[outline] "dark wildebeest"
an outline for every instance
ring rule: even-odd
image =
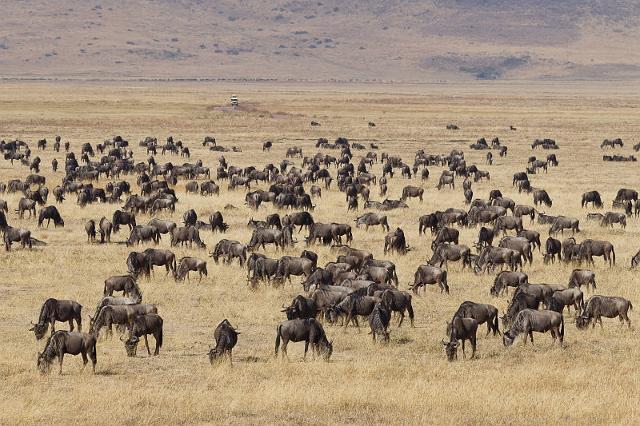
[[[303,319],[306,318],[316,318],[320,311],[318,308],[314,299],[303,297],[305,296],[297,295],[292,301],[291,305],[288,307],[283,306],[282,312],[286,314],[288,320],[291,320],[299,318]]]
[[[505,236],[507,230],[514,230],[517,232],[523,231],[522,219],[521,217],[507,216],[501,216],[495,219],[494,226],[493,230],[495,234],[501,230]]]
[[[95,221],[92,219],[85,224],[85,231],[87,235],[87,242],[94,242],[96,237],[96,226]]]
[[[623,189],[619,189],[614,200],[615,201],[637,201],[638,199],[638,192],[634,190],[622,188]]]
[[[471,358],[474,357],[476,350],[476,338],[478,323],[474,318],[466,318],[456,315],[453,319],[451,323],[447,323],[447,333],[450,338],[449,343],[442,339],[442,343],[446,352],[447,358],[450,362],[457,358],[457,348],[460,340],[462,341],[463,355],[466,359],[465,348],[465,341],[469,340],[472,346],[472,353]]]
[[[153,356],[159,355],[159,350],[163,343],[163,320],[158,314],[146,314],[144,315],[140,315],[134,318],[129,330],[129,337],[125,342],[125,346],[127,353],[127,355],[131,357],[136,355],[136,348],[141,336],[144,336],[145,344],[149,355],[151,355],[147,335],[153,334],[156,344]]]
[[[536,231],[523,229],[525,230],[518,232],[517,236],[520,237],[527,239],[531,245],[532,249],[538,248],[539,252],[541,251],[540,233]]]
[[[210,362],[213,365],[215,361],[220,360],[224,355],[228,356],[230,364],[232,364],[232,351],[237,343],[239,333],[230,323],[226,318],[223,321],[219,323],[214,332],[215,347],[211,348],[208,353]]]
[[[511,249],[507,248],[495,247],[490,246],[485,248],[481,251],[473,271],[479,273],[484,271],[493,270],[497,265],[506,266],[512,270],[516,270],[518,265],[519,253]]]
[[[148,248],[149,249],[144,250],[151,272],[153,272],[153,266],[165,266],[166,270],[166,274],[168,275],[170,271],[175,271],[177,265],[176,264],[175,254],[169,250]]]
[[[448,261],[457,261],[462,260],[462,270],[466,267],[471,267],[470,250],[466,245],[462,245],[443,243],[437,246],[433,251],[432,258],[427,262],[434,267],[437,263],[440,268],[448,266]]]
[[[136,278],[142,275],[149,277],[150,275],[150,266],[147,257],[146,253],[142,252],[130,252],[127,258],[126,264],[129,272]]]
[[[212,232],[215,232],[217,230],[224,233],[228,230],[229,226],[225,223],[221,212],[217,211],[210,215],[209,219],[209,223],[211,227]]]
[[[438,245],[445,243],[449,243],[458,244],[459,240],[459,231],[454,228],[450,228],[445,226],[440,229],[437,234],[431,245],[432,250],[435,250]]]
[[[73,321],[75,320],[78,326],[78,331],[82,330],[81,322],[82,322],[81,316],[82,306],[77,302],[69,300],[58,300],[53,298],[49,298],[42,305],[37,325],[32,323],[33,327],[29,330],[34,332],[36,339],[40,340],[43,338],[50,324],[51,326],[52,335],[55,331],[55,322],[69,322],[70,331],[74,331],[74,326]]]
[[[377,302],[368,317],[368,321],[370,326],[370,333],[374,341],[376,341],[376,336],[381,334],[383,341],[388,342],[389,338],[388,326],[390,321],[390,311],[388,307],[384,302]]]
[[[594,328],[598,321],[603,329],[603,326],[601,317],[612,318],[619,317],[621,324],[625,321],[630,329],[630,320],[628,316],[628,311],[632,309],[633,307],[630,301],[621,297],[613,297],[596,295],[588,299],[582,313],[576,319],[576,326],[580,329],[586,329],[591,322]]]
[[[592,207],[597,208],[603,208],[603,203],[601,199],[600,193],[597,191],[590,191],[582,194],[581,207],[587,207],[588,203],[592,203]]]
[[[533,345],[533,332],[545,332],[550,331],[554,342],[558,338],[561,346],[563,345],[564,333],[564,322],[562,314],[557,312],[547,310],[539,311],[528,309],[522,309],[516,316],[510,329],[504,332],[503,339],[504,346],[511,346],[516,338],[521,334],[525,334],[524,343],[526,345],[526,335],[528,334],[531,342]]]
[[[339,303],[328,308],[326,312],[326,318],[331,324],[335,324],[338,318],[345,316],[344,327],[346,328],[351,321],[356,327],[359,327],[358,316],[369,316],[373,310],[376,303],[380,302],[380,299],[372,296],[368,296],[357,293],[350,294]]]
[[[64,227],[64,221],[60,214],[55,206],[46,206],[40,210],[38,220],[38,227],[42,226],[44,220],[47,219],[47,229],[51,221],[53,219],[55,227],[61,226]]]
[[[2,230],[4,233],[3,238],[5,245],[6,251],[10,251],[13,242],[20,242],[23,249],[27,247],[30,249],[32,248],[33,244],[30,231],[26,229],[7,226],[3,226]],[[4,213],[2,213],[2,217],[4,217]],[[6,223],[6,217],[4,221]]]
[[[580,232],[579,225],[579,220],[575,218],[568,217],[562,216],[558,216],[553,223],[549,231],[549,235],[556,235],[559,231],[563,234],[564,229],[571,229],[572,233]]]
[[[622,228],[626,228],[626,218],[625,214],[621,213],[612,212],[608,212],[604,214],[604,215],[600,223],[601,226],[609,226],[613,227],[613,223],[619,223]]]
[[[146,225],[137,225],[131,230],[130,235],[126,243],[127,246],[133,246],[131,245],[152,241],[156,244],[158,244],[160,240],[160,234],[156,228],[152,226]]]
[[[200,237],[199,230],[194,226],[190,226],[186,226],[178,228],[173,228],[171,232],[171,246],[177,246],[179,243],[182,247],[187,242],[191,248],[194,242],[198,248],[206,248],[206,244],[202,241]]]
[[[183,215],[183,222],[186,227],[188,225],[195,226],[197,219],[197,213],[192,209],[185,211]]]
[[[539,204],[543,204],[549,207],[553,206],[552,205],[552,201],[548,194],[545,190],[539,189],[533,191],[533,201],[535,206],[538,206]]]
[[[315,268],[314,263],[312,260],[302,257],[283,256],[278,263],[277,276],[284,280],[288,279],[291,283],[291,275],[299,276],[304,275],[305,277],[309,277]]]
[[[113,226],[113,232],[116,233],[120,230],[120,225],[128,225],[131,231],[136,225],[136,221],[135,214],[130,212],[124,212],[120,210],[116,210],[113,214],[112,220]]]
[[[423,265],[420,265],[415,272],[413,285],[408,286],[417,294],[420,287],[425,285],[438,284],[442,292],[450,293],[447,281],[447,271],[441,269],[441,268],[427,264]]]
[[[412,305],[412,296],[407,292],[394,289],[385,289],[379,296],[383,303],[390,312],[397,312],[400,316],[398,327],[401,327],[405,315],[405,311],[408,313],[412,328],[414,325],[414,313]]]
[[[536,212],[535,208],[530,206],[524,205],[516,205],[513,211],[513,215],[517,217],[528,216],[530,217],[531,222],[533,222],[535,218]]]
[[[424,215],[419,218],[419,234],[421,235],[426,232],[426,228],[430,228],[432,235],[438,228],[439,224],[438,213],[432,213],[430,214]]]
[[[243,266],[247,258],[247,246],[235,240],[221,239],[216,245],[210,254],[216,263],[217,264],[220,257],[224,255],[223,263],[230,263],[233,258],[238,258],[241,267]]]
[[[640,250],[632,257],[631,262],[631,268],[633,269],[637,267],[640,263]]]
[[[424,189],[419,187],[413,186],[405,186],[402,191],[402,195],[400,199],[402,201],[406,201],[407,198],[418,198],[422,203],[423,199]]]
[[[175,281],[183,281],[185,277],[189,280],[189,271],[195,271],[199,273],[199,281],[201,281],[203,276],[208,276],[207,265],[206,261],[193,257],[182,257],[177,263],[177,268],[173,271]]]
[[[495,306],[488,304],[481,304],[469,301],[464,301],[459,307],[454,315],[454,319],[457,317],[468,318],[472,318],[476,320],[479,326],[480,325],[487,322],[487,337],[491,332],[495,336],[496,334],[500,335],[498,316],[498,310]],[[447,334],[450,335],[449,329],[452,323],[448,323],[448,330]]]
[[[562,246],[560,241],[551,237],[548,237],[545,244],[545,253],[543,254],[544,264],[548,264],[550,262],[555,263],[556,254],[559,261],[562,260]]]
[[[296,342],[305,341],[304,359],[306,359],[306,355],[308,351],[309,344],[311,344],[313,357],[315,358],[316,354],[321,356],[328,361],[332,353],[333,349],[332,342],[328,341],[324,330],[321,324],[313,318],[307,318],[303,319],[296,319],[284,321],[277,328],[277,333],[275,343],[275,352],[276,358],[281,347],[283,353],[288,359],[287,348],[289,341]]]
[[[36,216],[36,202],[33,200],[24,197],[19,200],[18,207],[16,210],[19,214],[20,219],[23,219],[25,210],[29,212],[29,218]]]
[[[153,313],[157,313],[157,309],[156,305],[135,303],[140,301],[134,299],[114,297],[107,296],[103,298],[96,308],[96,312],[94,318],[89,314],[90,324],[90,333],[97,337],[103,327],[107,327],[107,336],[111,335],[114,324],[118,326],[126,326],[130,325],[136,316]]]
[[[103,216],[100,220],[99,225],[100,239],[103,244],[105,241],[109,243],[111,242],[110,240],[113,227],[106,217]]]
[[[268,229],[261,227],[258,228],[254,229],[250,240],[247,246],[250,250],[252,250],[260,246],[262,246],[263,251],[266,244],[275,244],[276,250],[280,247],[283,251],[285,247],[284,235],[282,231],[275,229]]]
[[[96,338],[90,334],[78,332],[56,331],[47,341],[45,347],[42,353],[38,353],[37,366],[41,373],[48,373],[51,364],[56,357],[59,359],[59,374],[62,374],[62,369],[63,359],[65,354],[76,355],[81,354],[83,361],[83,369],[87,362],[89,357],[92,362],[92,367],[94,374],[97,361],[96,342]]]
[[[386,215],[379,214],[372,212],[362,215],[355,219],[356,227],[358,227],[365,224],[367,232],[369,227],[370,226],[381,225],[384,230],[389,231],[390,229],[387,219]]]
[[[604,139],[600,146],[602,150],[604,147],[608,147],[615,148],[617,144],[621,147],[625,146],[624,145],[623,142],[621,138],[617,138],[613,139]]]
[[[308,228],[315,223],[312,216],[309,212],[304,211],[300,212],[288,214],[282,218],[282,226],[291,226],[293,229],[295,225],[300,227],[298,231],[299,233],[305,225]]]
[[[514,287],[516,288],[522,285],[528,284],[528,275],[522,272],[512,271],[502,271],[495,277],[493,285],[490,290],[490,294],[493,296],[497,296],[502,293],[506,292],[508,287]]]
[[[585,239],[580,245],[578,257],[579,261],[586,260],[588,264],[594,265],[593,256],[604,256],[605,265],[608,261],[610,266],[615,265],[615,251],[613,245],[608,241]]]
[[[156,218],[154,218],[149,221],[147,225],[152,226],[156,228],[160,234],[171,234],[172,230],[176,228],[177,224],[170,220],[163,220]]]
[[[395,251],[401,254],[405,254],[408,250],[404,233],[400,228],[396,228],[396,230],[386,235],[384,241],[384,253],[391,252]]]
[[[474,246],[479,250],[485,247],[492,245],[495,234],[494,229],[488,228],[482,226],[479,232],[478,242]]]
[[[590,284],[593,290],[597,289],[596,288],[595,274],[593,271],[586,269],[574,269],[571,274],[569,280],[569,288],[579,288],[583,285],[586,285],[587,291]]]
[[[113,276],[104,281],[104,285],[103,296],[112,296],[114,291],[122,291],[124,297],[132,297],[141,296],[141,292],[136,282],[135,278],[131,275],[122,275],[118,276]]]
[[[454,177],[449,175],[442,175],[439,180],[437,187],[438,190],[441,190],[445,185],[449,185],[449,187],[455,189],[455,186]]]
[[[529,261],[530,265],[532,265],[533,258],[531,244],[526,238],[522,237],[517,237],[507,236],[502,239],[499,244],[499,247],[505,248],[509,248],[519,253],[524,260],[524,262]]]
[[[573,304],[576,313],[580,313],[584,306],[583,292],[577,288],[571,288],[560,290],[554,292],[549,300],[549,309],[562,313],[566,305],[568,311],[570,312],[570,308]]]

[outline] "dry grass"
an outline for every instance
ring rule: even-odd
[[[33,230],[34,236],[48,242],[48,247],[29,252],[18,249],[2,256],[0,324],[5,341],[0,350],[0,424],[53,422],[92,423],[300,423],[427,423],[628,424],[638,422],[639,375],[636,361],[639,355],[637,331],[619,327],[617,320],[606,320],[604,330],[578,331],[568,323],[565,348],[553,347],[549,335],[538,335],[535,345],[503,347],[500,339],[480,337],[478,359],[447,363],[441,348],[445,322],[462,300],[492,303],[504,310],[507,300],[489,297],[490,277],[460,271],[459,265],[450,265],[451,295],[445,296],[433,289],[415,298],[416,327],[392,328],[390,345],[375,345],[365,330],[326,328],[336,347],[331,362],[301,362],[302,345],[290,346],[291,363],[275,361],[272,355],[276,324],[283,319],[279,307],[301,291],[298,284],[249,291],[243,269],[209,263],[209,279],[179,285],[161,275],[142,285],[145,301],[157,304],[165,322],[165,341],[160,357],[127,358],[118,338],[98,342],[98,375],[80,371],[80,358],[67,357],[63,375],[40,376],[35,369],[35,353],[42,347],[27,330],[46,297],[75,299],[85,306],[84,318],[100,298],[105,277],[125,272],[125,245],[87,245],[83,227],[87,219],[111,215],[115,205],[93,205],[81,210],[71,198],[59,207],[66,222],[65,229],[37,229],[33,220],[19,220],[11,210],[8,221]],[[82,142],[95,143],[119,133],[135,144],[146,135],[174,136],[188,143],[193,155],[214,169],[218,155],[201,149],[203,135],[214,134],[221,145],[242,147],[244,152],[224,154],[231,165],[278,163],[288,145],[299,144],[306,154],[316,153],[312,143],[318,136],[376,142],[385,151],[410,159],[419,147],[436,154],[464,148],[469,162],[491,171],[492,181],[473,186],[477,197],[486,197],[490,189],[499,188],[519,203],[531,204],[531,197],[511,190],[511,174],[524,168],[534,137],[554,137],[560,145],[560,167],[532,177],[533,185],[547,189],[555,203],[548,213],[580,217],[583,238],[609,239],[615,244],[618,266],[608,270],[598,258],[595,268],[600,294],[625,296],[635,302],[640,301],[637,275],[629,269],[629,259],[636,251],[640,228],[633,218],[626,230],[606,230],[584,220],[578,197],[585,190],[600,190],[608,207],[619,186],[638,187],[637,164],[602,163],[598,146],[603,137],[622,136],[626,155],[637,140],[638,87],[526,86],[366,86],[338,87],[177,85],[128,87],[116,86],[3,85],[0,95],[0,134],[4,138],[23,138],[31,142],[59,134],[77,150]],[[411,281],[416,267],[430,257],[429,238],[417,235],[417,218],[424,213],[451,206],[462,207],[462,191],[435,190],[435,178],[441,169],[433,166],[428,183],[393,178],[389,186],[390,197],[398,196],[404,184],[423,184],[426,190],[425,202],[410,201],[410,210],[389,212],[390,225],[403,227],[413,250],[406,257],[389,257],[397,264],[402,289]],[[248,241],[247,219],[272,213],[270,206],[255,214],[243,206],[243,193],[224,190],[218,199],[184,195],[181,181],[176,222],[184,210],[194,207],[201,217],[230,203],[242,208],[224,215],[231,228],[226,237]],[[215,324],[226,317],[242,332],[233,366],[210,367],[206,355]],[[343,195],[334,190],[325,192],[314,213],[316,220],[351,222],[356,214],[347,213]],[[509,146],[509,157],[484,166],[484,152],[468,151],[467,144],[479,136],[498,137]],[[544,268],[537,252],[533,267],[526,267],[531,282],[566,283],[572,267],[563,264]],[[383,230],[354,229],[355,245],[382,257]],[[215,106],[226,103],[232,91],[252,107],[245,112],[229,113]],[[26,169],[0,162],[0,181],[26,176]],[[52,150],[40,154],[50,188],[61,179],[50,171]],[[463,229],[461,241],[471,246],[478,230]],[[275,141],[273,152],[264,155],[259,147],[266,137]],[[176,254],[206,257],[205,251],[178,249]],[[328,249],[316,247],[324,263],[336,255]],[[453,134],[444,129],[447,122],[458,122],[462,130]],[[208,247],[212,247],[221,235],[204,234]],[[13,209],[20,197],[4,195]],[[322,123],[320,128],[308,127],[312,118]],[[533,223],[531,227],[546,235],[546,228]],[[378,123],[375,129],[367,129],[369,119]],[[519,128],[515,133],[507,130],[510,123]],[[137,159],[145,156],[135,147]]]

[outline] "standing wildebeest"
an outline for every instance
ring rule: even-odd
[[[613,223],[619,223],[622,228],[626,228],[626,218],[625,214],[621,213],[613,212],[608,212],[604,214],[604,215],[600,223],[601,226],[609,226],[613,227]]]
[[[472,353],[471,358],[474,357],[476,350],[476,335],[478,326],[478,322],[473,318],[465,318],[456,314],[451,323],[447,323],[447,333],[450,338],[449,342],[442,340],[442,343],[446,352],[448,361],[452,361],[457,358],[457,348],[459,344],[458,340],[462,340],[463,355],[466,359],[465,346],[465,341],[469,340],[472,346]]]
[[[190,209],[190,210],[185,211],[183,215],[183,222],[185,226],[189,225],[193,226],[196,224],[197,218],[197,214],[194,209]]]
[[[318,354],[328,361],[332,353],[333,349],[332,341],[328,341],[324,330],[321,324],[313,318],[307,318],[303,319],[295,319],[282,322],[277,328],[277,333],[275,343],[275,355],[278,356],[278,352],[281,347],[283,353],[288,359],[287,348],[289,341],[297,342],[305,341],[305,347],[303,359],[306,359],[306,355],[308,351],[309,343],[312,347],[312,354],[314,358]]]
[[[146,314],[144,315],[140,315],[134,318],[133,322],[130,326],[129,337],[125,342],[125,346],[128,356],[136,356],[136,348],[141,336],[144,336],[145,344],[149,355],[151,355],[147,335],[153,334],[156,344],[153,356],[159,355],[159,350],[163,343],[163,320],[158,314]]]
[[[553,206],[552,205],[552,201],[548,194],[545,190],[541,189],[537,189],[539,190],[534,190],[533,195],[533,201],[535,206],[538,206],[540,204],[544,204],[549,207]]]
[[[39,340],[43,338],[50,324],[51,326],[52,335],[55,331],[55,322],[69,322],[70,331],[74,331],[74,326],[73,321],[75,320],[78,326],[78,330],[82,331],[81,323],[82,321],[81,316],[82,306],[77,302],[69,300],[58,300],[53,298],[49,298],[42,305],[37,325],[32,323],[33,327],[29,330],[34,332],[36,338]]]
[[[65,354],[76,355],[81,354],[83,361],[83,369],[88,361],[87,357],[91,358],[93,373],[95,373],[95,367],[97,362],[96,347],[96,338],[90,334],[77,332],[58,331],[49,337],[42,353],[38,353],[37,366],[41,373],[47,373],[53,360],[57,357],[59,361],[59,374],[62,374],[62,369],[63,359]]]
[[[493,296],[497,296],[502,293],[506,292],[508,287],[517,287],[528,284],[528,275],[522,272],[506,271],[502,271],[495,277],[493,285],[490,290],[490,294]]]
[[[495,234],[501,230],[505,236],[507,230],[514,230],[517,232],[523,231],[522,219],[521,217],[507,216],[500,216],[495,219],[494,226],[493,230]]]
[[[96,226],[95,221],[92,219],[85,224],[85,231],[87,235],[87,242],[94,242],[96,237]]]
[[[201,281],[203,275],[208,277],[207,265],[206,261],[193,257],[183,257],[177,262],[178,266],[174,271],[174,277],[176,281],[180,280],[184,280],[185,276],[189,281],[189,271],[195,271],[199,273],[199,281]]]
[[[597,191],[590,191],[582,194],[581,207],[587,207],[588,203],[592,203],[592,207],[597,208],[603,208],[603,203],[601,199],[600,193]]]
[[[425,215],[419,217],[419,234],[421,235],[426,232],[426,228],[430,228],[432,235],[438,228],[439,224],[438,213],[433,213]]]
[[[23,219],[24,214],[25,210],[29,212],[29,218],[36,216],[36,202],[33,200],[24,197],[19,200],[18,207],[16,210],[19,214],[20,219]]]
[[[254,230],[250,240],[247,246],[250,250],[252,250],[260,246],[262,246],[263,251],[266,244],[275,244],[276,250],[280,247],[283,251],[285,247],[284,236],[283,232],[279,230],[268,229],[260,227],[255,229]]]
[[[105,241],[109,243],[111,242],[110,240],[113,227],[106,217],[103,216],[100,220],[99,224],[100,240],[101,243],[104,243]]]
[[[401,254],[405,254],[408,250],[404,233],[400,228],[396,228],[396,230],[386,235],[384,241],[384,251],[385,255],[388,251],[392,252],[395,251]]]
[[[437,187],[438,190],[442,189],[445,185],[449,185],[451,189],[455,189],[455,186],[454,177],[450,175],[442,175],[439,180]]]
[[[149,221],[147,225],[151,226],[156,228],[160,234],[171,234],[173,230],[177,227],[176,223],[170,220],[163,220],[156,218],[154,218]]]
[[[210,363],[213,365],[216,360],[218,360],[225,355],[228,356],[230,364],[232,364],[232,351],[237,343],[239,333],[230,323],[226,318],[223,321],[219,323],[214,332],[215,347],[211,348],[208,353]]]
[[[593,271],[586,269],[574,269],[571,274],[569,280],[569,288],[579,288],[584,284],[588,290],[589,285],[591,285],[593,290],[597,289],[596,288],[595,274]]]
[[[293,228],[296,226],[300,226],[299,231],[297,232],[301,232],[302,228],[306,226],[308,230],[310,226],[314,224],[314,220],[312,216],[309,212],[304,211],[300,212],[288,214],[282,218],[282,226],[290,226]]]
[[[615,148],[617,144],[621,147],[625,146],[624,145],[623,142],[621,138],[616,138],[614,139],[604,139],[600,146],[601,149],[608,147]]]
[[[511,346],[516,338],[521,334],[525,334],[524,344],[526,344],[526,335],[528,334],[533,345],[533,332],[545,332],[550,331],[554,342],[559,337],[560,346],[563,346],[564,332],[564,322],[562,314],[557,312],[547,310],[539,311],[528,309],[524,309],[518,313],[513,321],[512,327],[503,334],[503,344],[506,346]]]
[[[362,215],[355,219],[356,227],[358,227],[363,224],[366,226],[366,230],[368,231],[369,226],[381,225],[384,230],[389,231],[390,229],[387,219],[386,215],[379,214],[372,212]]]
[[[578,257],[578,261],[586,260],[588,264],[594,265],[593,256],[603,256],[605,263],[608,261],[610,267],[615,264],[615,251],[613,245],[608,241],[585,239],[580,245]]]
[[[433,251],[432,258],[427,262],[431,265],[438,265],[441,269],[443,265],[447,267],[449,261],[457,261],[462,260],[462,270],[467,266],[471,267],[470,250],[466,245],[451,244],[447,243],[441,243]]]
[[[518,232],[517,236],[520,237],[527,239],[531,245],[532,249],[535,249],[537,247],[540,252],[541,250],[540,233],[536,231],[523,229],[522,231]]]
[[[151,269],[146,253],[142,252],[130,252],[128,256],[126,261],[128,272],[132,274],[136,278],[142,275],[149,277]]]
[[[583,292],[577,288],[570,288],[568,289],[559,290],[554,292],[549,300],[549,309],[562,313],[566,305],[569,312],[572,304],[577,314],[584,308]]]
[[[422,203],[423,199],[424,189],[419,187],[413,186],[405,186],[402,191],[402,195],[400,199],[402,201],[406,201],[407,198],[418,198]]]
[[[383,341],[388,342],[389,340],[389,336],[388,327],[390,319],[390,311],[384,302],[379,302],[375,304],[375,305],[371,313],[369,314],[368,319],[370,327],[370,333],[374,341],[376,341],[376,335],[382,335]]]
[[[478,325],[485,323],[487,323],[487,337],[491,332],[495,336],[496,334],[500,335],[498,317],[498,310],[495,306],[488,304],[481,304],[469,301],[464,301],[459,307],[454,316],[454,322],[456,317],[468,318],[472,318],[476,320]],[[450,328],[453,323],[448,323],[447,334],[450,335]]]
[[[621,323],[627,322],[630,329],[630,320],[628,316],[628,311],[634,308],[630,301],[621,297],[613,297],[596,295],[587,300],[584,310],[576,319],[576,326],[580,329],[584,329],[593,321],[593,328],[599,322],[603,329],[601,317],[612,318],[619,317]]]
[[[630,189],[622,188],[623,189],[619,189],[614,200],[618,202],[623,201],[637,201],[638,199],[638,192],[634,190]]]
[[[136,221],[135,214],[130,212],[124,212],[120,210],[116,210],[113,214],[112,220],[113,226],[113,232],[116,233],[120,230],[120,225],[128,225],[131,231],[136,225]]]
[[[458,244],[459,240],[459,232],[457,229],[451,228],[445,226],[440,229],[431,245],[432,250],[435,250],[438,245],[445,243],[449,243]]]
[[[433,284],[438,284],[442,292],[450,293],[447,281],[447,271],[432,265],[426,264],[424,265],[420,265],[415,272],[413,285],[408,286],[417,294],[420,287],[423,286]]]
[[[16,228],[4,225],[3,224],[2,229],[3,233],[4,231],[3,239],[5,246],[6,251],[10,251],[13,242],[20,242],[23,249],[27,247],[31,250],[33,243],[30,231],[26,229],[20,228]],[[4,217],[4,213],[2,213],[2,217]],[[4,221],[6,223],[6,217]]]
[[[284,280],[288,279],[291,283],[291,275],[299,276],[304,275],[305,277],[309,277],[315,268],[313,260],[303,257],[298,257],[284,256],[278,261],[277,276]]]
[[[113,276],[104,281],[104,285],[103,296],[112,296],[114,291],[123,291],[123,296],[128,297],[141,297],[141,292],[136,282],[135,278],[131,275],[122,275],[120,276]]]
[[[153,272],[153,266],[165,266],[166,270],[166,274],[168,275],[170,271],[176,271],[176,263],[175,254],[169,250],[157,249],[149,248],[144,250],[151,272]]]
[[[548,264],[550,262],[555,263],[556,254],[559,261],[562,260],[562,246],[560,241],[551,237],[548,237],[545,244],[545,253],[543,254],[543,258],[544,264]]]
[[[344,320],[344,327],[346,328],[351,321],[356,327],[359,327],[358,316],[369,316],[373,310],[376,303],[380,301],[380,299],[372,296],[368,296],[357,293],[353,293],[349,295],[339,303],[328,308],[326,315],[328,321],[334,325],[337,321],[338,317],[346,316],[346,320]]]
[[[525,205],[516,205],[513,211],[513,215],[517,217],[528,216],[530,217],[532,223],[535,219],[536,211],[534,207],[529,206]]]
[[[161,238],[157,228],[147,225],[137,225],[131,230],[130,235],[126,243],[127,246],[143,243],[148,241],[152,241],[156,244],[158,244]]]
[[[42,226],[44,220],[47,219],[47,229],[51,221],[53,219],[55,227],[61,226],[64,227],[64,221],[60,214],[55,206],[48,206],[41,209],[39,213],[38,222],[38,227]]]
[[[556,235],[559,231],[563,234],[564,229],[571,229],[572,233],[580,232],[579,225],[579,220],[575,218],[562,216],[558,216],[553,223],[549,231],[549,235]]]
[[[405,310],[408,314],[411,323],[411,327],[414,327],[414,313],[412,305],[412,296],[407,292],[390,288],[383,291],[379,296],[386,308],[391,312],[397,312],[400,316],[398,327],[401,327],[405,314]],[[373,294],[378,295],[377,291]]]
[[[216,245],[210,254],[216,263],[217,264],[220,257],[225,255],[224,263],[230,263],[233,258],[238,258],[241,267],[243,266],[247,258],[247,246],[235,240],[221,239]]]
[[[484,248],[480,253],[474,269],[474,273],[480,273],[484,271],[493,270],[497,265],[506,266],[512,270],[516,270],[518,265],[519,253],[511,249],[507,248],[495,247],[490,246]]]
[[[209,219],[209,223],[211,227],[212,232],[215,232],[217,230],[224,233],[228,230],[229,226],[225,223],[221,212],[217,211],[210,215]]]
[[[288,307],[283,306],[282,312],[286,313],[287,319],[290,320],[300,318],[302,319],[307,318],[316,318],[320,311],[318,308],[314,299],[303,297],[305,296],[297,295],[293,300],[290,306]]]
[[[206,248],[206,244],[201,240],[198,228],[190,225],[178,228],[173,228],[171,231],[171,246],[176,246],[179,244],[184,245],[184,243],[189,243],[189,247],[192,247],[193,243],[196,243],[196,246],[200,248]]]

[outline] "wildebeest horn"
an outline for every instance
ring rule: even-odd
[[[444,339],[441,340],[443,341],[441,341],[444,347],[445,346],[447,345],[447,341],[446,343]]]

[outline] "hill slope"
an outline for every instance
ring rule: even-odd
[[[566,0],[480,0],[382,1],[348,0],[288,1],[226,0],[94,1],[71,0],[49,1],[22,0],[3,5],[3,24],[0,28],[0,75],[5,77],[142,78],[246,78],[332,80],[389,80],[420,81],[473,79],[541,79],[545,78],[588,79],[640,78],[640,4],[631,0]]]

